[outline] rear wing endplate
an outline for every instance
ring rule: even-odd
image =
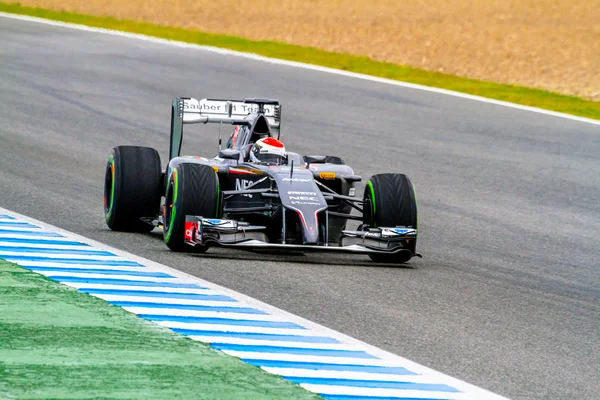
[[[264,114],[272,130],[279,138],[281,122],[281,106],[279,101],[270,99],[248,98],[241,100],[211,99],[200,99],[178,97],[173,100],[172,104],[171,127],[171,141],[169,159],[179,156],[183,137],[183,124],[216,123],[238,125],[249,124],[248,115],[258,113]]]

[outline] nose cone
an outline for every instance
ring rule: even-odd
[[[302,223],[303,244],[317,245],[319,241],[318,213],[327,208],[327,204],[320,190],[315,183],[313,175],[310,171],[299,169],[295,169],[293,174],[286,172],[282,172],[275,174],[277,184],[282,205],[287,209],[292,210],[297,212]]]
[[[314,245],[318,244],[319,240],[318,218],[317,217],[318,211],[315,211],[314,213],[307,215],[298,210],[298,213],[302,222],[303,228],[303,244],[309,244]]]

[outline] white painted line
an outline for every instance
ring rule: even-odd
[[[212,343],[235,344],[242,345],[265,346],[290,347],[295,348],[320,349],[361,351],[363,350],[352,344],[336,343],[323,343],[301,342],[287,341],[265,340],[249,339],[223,336],[225,337],[193,335],[189,338],[207,343]],[[329,371],[336,373],[340,371]],[[318,371],[310,370],[316,372]]]
[[[389,382],[426,383],[433,384],[445,384],[426,375],[398,375],[348,371],[326,370],[303,369],[271,367],[260,367],[264,370],[275,375],[294,377],[317,378],[345,379],[352,380],[367,380]]]
[[[242,294],[171,268],[117,249],[98,242],[7,210],[0,208],[0,213],[34,223],[45,229],[65,235],[73,240],[88,244],[97,248],[109,251],[116,255],[139,263],[155,270],[165,272],[177,278],[167,281],[180,283],[196,284],[215,291],[221,295],[231,297],[236,302],[219,302],[219,305],[231,306],[238,303],[243,307],[251,307],[279,317],[284,321],[291,322],[306,329],[295,329],[271,328],[223,324],[189,323],[170,321],[153,321],[162,326],[184,329],[219,332],[261,333],[281,335],[316,336],[333,338],[343,343],[355,346],[380,359],[356,359],[362,366],[366,362],[379,363],[383,366],[401,367],[421,375],[427,375],[436,380],[466,393],[469,399],[484,400],[499,400],[506,399],[483,389],[443,374],[399,356],[393,354],[277,308]],[[280,360],[289,359],[313,363],[321,361],[334,363],[342,361],[347,362],[350,358],[303,356],[286,354],[260,353],[237,351],[224,351],[235,356],[248,357],[255,360],[264,359]],[[166,297],[160,300],[154,297],[145,297],[152,302],[167,301]],[[137,297],[131,296],[119,296],[126,301],[131,301]],[[100,274],[95,274],[104,279],[117,277]],[[184,304],[181,299],[168,299],[177,301],[171,304]],[[136,280],[142,280],[141,277],[130,277]],[[138,295],[136,300],[144,297]],[[118,276],[121,280],[126,278]],[[95,295],[100,298],[104,296]]]
[[[280,317],[268,314],[254,314],[226,312],[212,311],[200,311],[176,309],[159,308],[137,307],[132,307],[124,306],[123,308],[128,311],[137,314],[161,316],[175,316],[190,317],[213,318],[218,318],[236,320],[270,321],[273,321],[284,322]]]
[[[300,384],[300,386],[310,391],[317,393],[329,395],[345,395],[375,397],[395,397],[400,399],[404,398],[419,399],[462,400],[472,398],[464,393],[443,392],[424,390],[413,390],[391,389],[370,388],[352,387],[326,385],[304,384]]]
[[[104,284],[80,282],[63,282],[67,285],[77,289],[85,288],[90,289],[121,290],[145,292],[165,292],[170,293],[216,295],[218,293],[211,289],[193,288],[174,288],[161,286],[158,284],[155,286],[130,286],[124,285]],[[133,296],[119,296],[127,300],[111,300],[111,301],[142,301],[137,297],[133,300],[131,300]],[[141,297],[148,302],[156,302],[152,297]],[[184,304],[180,301],[176,301],[172,304]],[[230,304],[230,302],[221,302],[218,304]],[[171,299],[174,300],[182,300],[180,299]]]
[[[38,23],[89,32],[99,33],[139,40],[183,48],[199,50],[229,56],[239,57],[272,64],[309,70],[332,74],[389,85],[424,91],[466,99],[546,115],[600,126],[600,120],[596,120],[548,110],[472,95],[454,91],[405,82],[335,69],[326,67],[266,57],[251,53],[247,53],[209,46],[203,46],[194,44],[163,39],[119,31],[61,22],[34,17],[0,12],[0,17]]]
[[[278,353],[258,352],[229,350],[220,350],[225,353],[238,358],[252,360],[264,360],[287,361],[297,362],[318,363],[324,363],[342,365],[347,364],[365,366],[398,367],[401,367],[402,365],[391,363],[387,360],[366,358],[346,357],[317,356],[313,355],[305,355]]]

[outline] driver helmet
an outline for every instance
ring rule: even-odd
[[[250,162],[261,163],[276,164],[281,165],[286,162],[287,156],[284,144],[280,141],[271,137],[266,137],[255,142],[250,151]]]

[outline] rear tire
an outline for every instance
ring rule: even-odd
[[[386,173],[372,176],[367,183],[364,193],[363,222],[373,228],[380,227],[391,227],[402,226],[417,229],[417,205],[413,185],[405,174]],[[391,263],[403,263],[409,261],[415,253],[416,247],[416,238],[409,243],[408,250],[389,255],[381,254],[375,254],[369,255],[373,261]]]
[[[148,147],[128,146],[118,146],[113,149],[109,157],[105,173],[104,196],[104,211],[106,223],[110,229],[117,231],[142,232],[150,232],[154,226],[139,219],[143,217],[157,218],[159,211],[162,192],[162,177],[160,156],[156,150]]]
[[[172,251],[181,252],[187,251],[192,252],[203,252],[207,250],[207,246],[202,245],[190,246],[185,243],[184,239],[186,215],[201,216],[205,218],[218,218],[221,212],[220,207],[220,193],[219,180],[215,171],[210,167],[205,165],[192,163],[181,163],[175,168],[168,179],[165,197],[164,228],[164,240],[166,244]]]

